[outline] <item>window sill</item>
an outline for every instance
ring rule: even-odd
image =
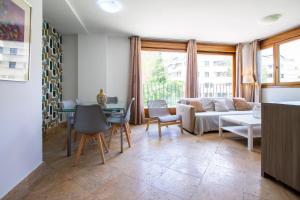
[[[283,84],[283,83],[278,85],[272,84],[262,84],[262,88],[300,88],[300,83],[289,83]]]

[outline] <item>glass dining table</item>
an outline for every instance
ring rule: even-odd
[[[74,115],[76,111],[76,107],[73,108],[61,108],[57,110],[58,112],[67,114],[66,115],[67,123],[67,155],[68,157],[71,156],[72,152],[72,147],[71,136],[72,130],[74,123]],[[119,103],[115,104],[106,104],[106,106],[102,108],[105,114],[112,114],[115,112],[120,112],[125,113],[126,108],[126,104],[124,103]],[[121,153],[123,153],[123,132],[122,127],[120,127],[120,131],[121,147]],[[86,105],[92,105],[91,103],[89,104],[83,104]]]

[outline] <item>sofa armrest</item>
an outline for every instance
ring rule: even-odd
[[[181,104],[178,103],[176,106],[176,113],[177,115],[181,115],[182,118],[183,128],[190,132],[194,132],[195,118],[195,109],[194,107],[189,105]]]
[[[253,109],[255,105],[262,105],[260,103],[256,102],[248,102],[251,106],[252,110]]]

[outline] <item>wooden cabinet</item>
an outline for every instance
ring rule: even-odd
[[[300,191],[300,102],[288,102],[286,103],[262,103],[262,170],[262,175],[269,175],[298,191]]]

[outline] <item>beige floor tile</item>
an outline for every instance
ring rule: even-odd
[[[122,172],[127,175],[138,180],[140,180],[148,184],[151,184],[164,174],[166,172],[167,168],[161,165],[156,164],[151,162],[141,161],[137,161],[139,162],[134,162],[129,165],[126,165],[125,169],[124,167],[122,171]]]
[[[215,165],[222,167],[236,170],[240,171],[244,171],[247,163],[245,159],[230,157],[232,156],[228,156],[217,154],[216,153],[211,162],[214,166]]]
[[[143,183],[137,180],[127,176],[123,174],[120,175],[112,179],[105,184],[104,185],[100,185],[98,189],[93,193],[97,200],[131,200],[135,199],[143,193],[148,190],[150,186]]]
[[[243,192],[239,190],[229,187],[228,187],[211,182],[205,182],[204,179],[200,186],[196,189],[196,191],[193,195],[191,199],[192,200],[242,200],[243,198]]]
[[[189,175],[201,178],[204,174],[209,164],[209,160],[204,158],[201,161],[200,159],[196,160],[189,158],[183,157],[181,157],[177,159],[169,168]]]
[[[244,182],[245,176],[243,172],[236,170],[222,167],[214,165],[211,164],[207,169],[203,178],[203,182],[212,184],[216,184],[221,185],[227,187],[233,188],[242,192],[243,192]]]
[[[119,134],[113,136],[109,153],[105,153],[106,164],[102,166],[97,144],[93,142],[89,143],[83,156],[81,156],[79,165],[74,168],[74,154],[79,142],[72,145],[73,153],[72,157],[66,157],[66,151],[62,151],[63,142],[66,134],[65,128],[46,136],[44,143],[44,159],[49,169],[46,175],[32,187],[26,198],[31,200],[48,199],[72,199],[98,200],[96,199],[118,200],[135,199],[133,200],[188,199],[199,200],[203,199],[207,200],[214,199],[228,200],[236,199],[255,200],[259,199],[268,200],[298,200],[299,196],[277,183],[268,179],[261,178],[260,173],[261,158],[259,142],[255,144],[255,152],[247,151],[246,140],[231,134],[226,134],[226,137],[219,137],[217,133],[212,133],[201,135],[192,135],[186,132],[182,135],[177,125],[164,128],[162,138],[158,137],[156,125],[152,125],[149,131],[145,133],[145,126],[132,126],[132,149],[128,147],[124,136],[124,153],[120,155],[120,139]]]
[[[137,196],[137,200],[181,200],[181,198],[169,193],[162,190],[160,190],[154,187],[150,187],[143,193],[138,197]]]
[[[254,195],[262,199],[271,200],[289,200],[300,199],[300,197],[294,194],[288,190],[283,187],[278,183],[269,179],[264,178],[259,176],[246,176],[244,184],[244,189],[245,193]]]
[[[184,199],[189,199],[196,189],[200,183],[201,179],[199,178],[175,171],[171,169],[168,169],[158,180],[153,183],[153,186],[160,189],[170,193],[178,196]]]
[[[75,200],[73,199],[80,200],[91,200],[95,198],[93,195],[83,189],[78,185],[72,181],[69,180],[64,182],[53,185],[46,190],[45,191],[41,190],[33,191],[28,194],[25,198],[27,200],[62,200],[60,199],[69,200]]]

